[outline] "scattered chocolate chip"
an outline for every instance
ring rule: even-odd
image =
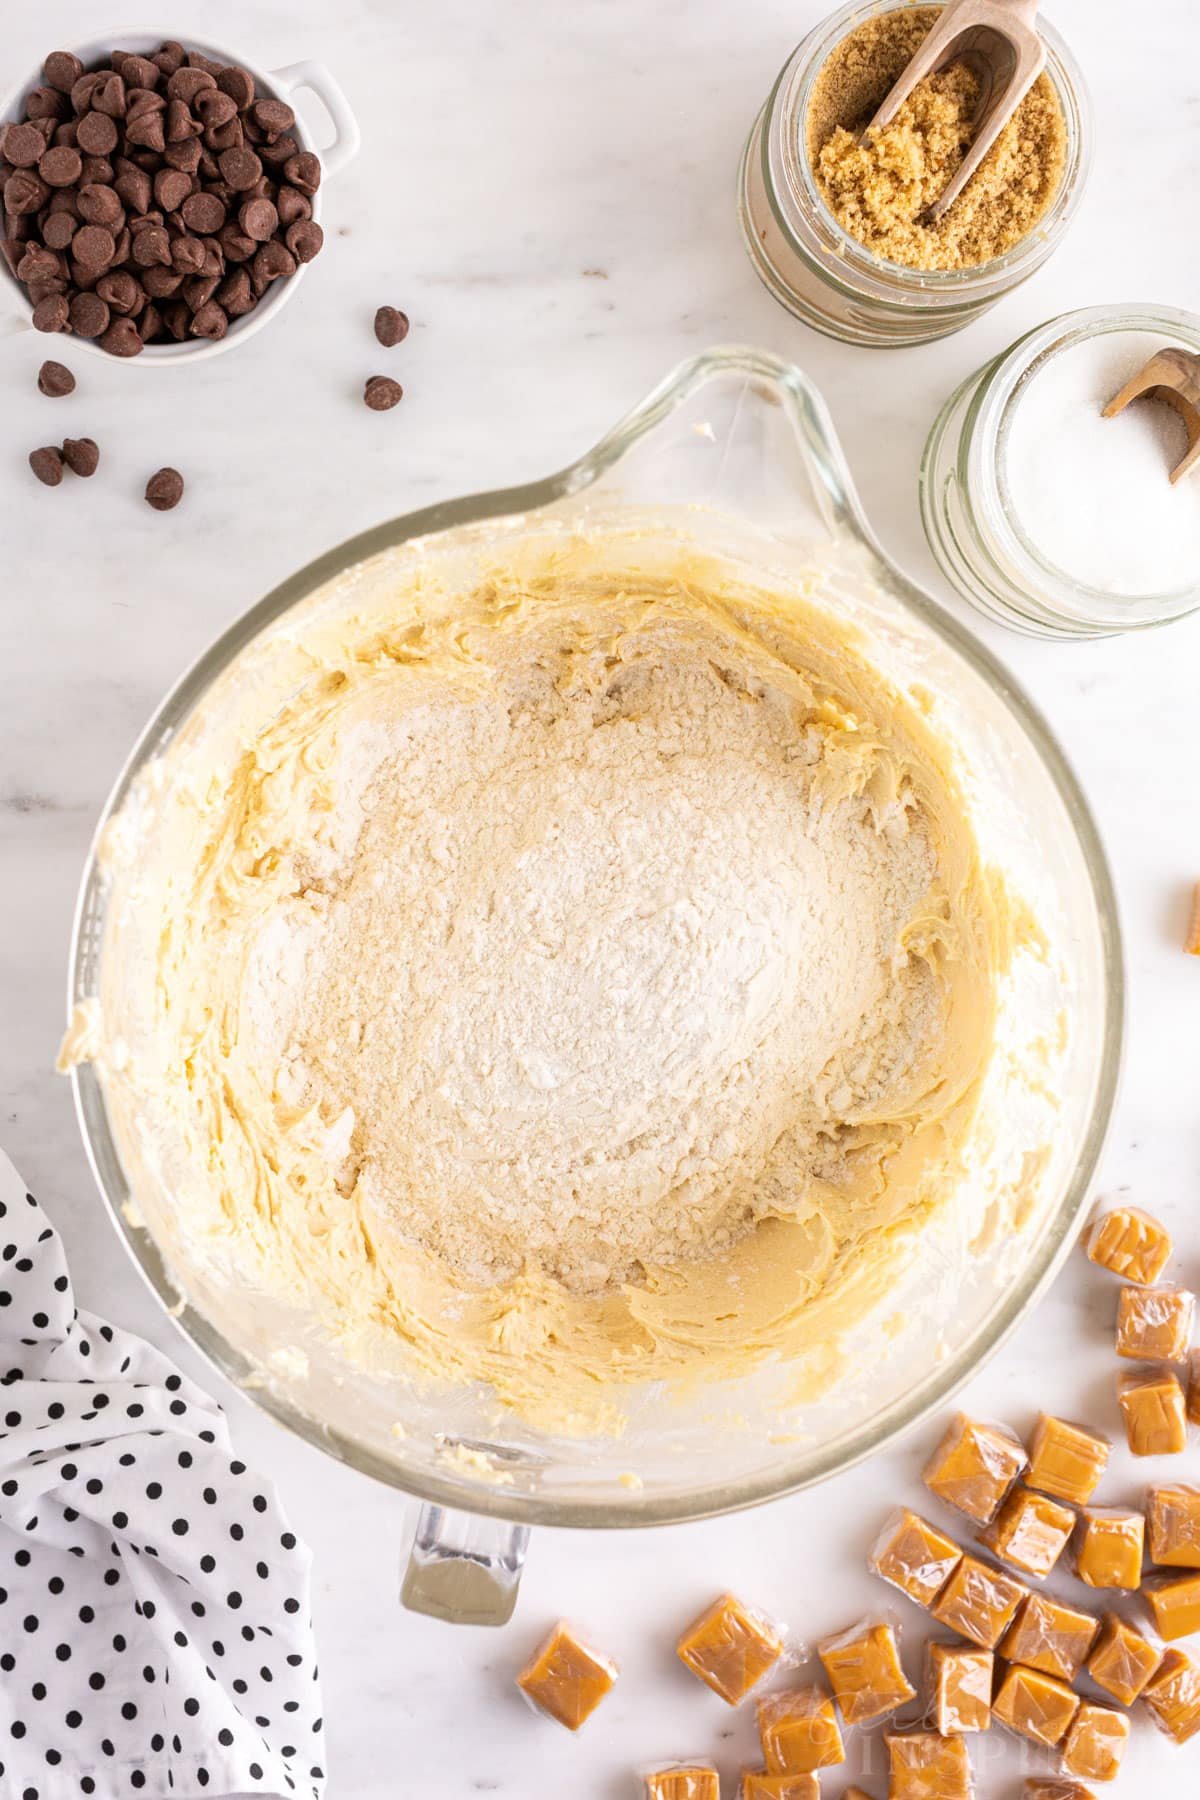
[[[299,264],[305,264],[313,260],[323,247],[324,235],[322,228],[316,221],[310,220],[299,220],[287,228],[285,235],[286,246]]]
[[[36,330],[52,333],[66,330],[69,322],[69,303],[64,294],[55,294],[40,298],[32,310],[32,322]]]
[[[70,95],[75,84],[84,72],[83,64],[78,57],[71,53],[56,50],[47,56],[42,66],[43,77],[47,85],[66,95]]]
[[[127,144],[135,146],[141,151],[160,153],[166,149],[166,139],[164,117],[161,112],[145,112],[128,123],[125,135]]]
[[[107,304],[93,292],[79,292],[70,300],[69,311],[70,328],[76,335],[88,339],[99,339],[107,328],[110,320],[110,310]]]
[[[289,133],[284,133],[275,140],[261,143],[257,151],[264,165],[274,170],[282,169],[291,158],[299,153],[299,146],[294,136]]]
[[[407,315],[401,310],[386,305],[378,308],[374,318],[374,333],[380,344],[386,347],[393,347],[405,339],[410,329],[410,322]]]
[[[33,450],[28,458],[31,469],[39,481],[48,486],[58,486],[63,478],[63,458],[59,449],[52,445]]]
[[[180,275],[189,276],[200,273],[203,268],[207,254],[205,242],[199,237],[187,234],[175,238],[171,246],[173,267]]]
[[[184,479],[176,469],[168,466],[160,469],[146,482],[145,499],[151,507],[159,511],[171,510],[180,502],[184,491]]]
[[[364,402],[369,409],[376,411],[390,410],[398,404],[403,396],[403,390],[400,384],[391,378],[380,375],[368,377],[364,389]]]
[[[109,353],[119,357],[131,357],[139,354],[143,346],[136,320],[129,317],[113,319],[100,338],[101,346]]]
[[[42,364],[37,377],[38,390],[47,397],[64,397],[72,393],[77,385],[74,375],[65,365],[53,360],[46,360]]]
[[[66,439],[62,446],[62,457],[67,466],[74,474],[86,478],[94,474],[99,462],[99,450],[94,440],[86,438]]]

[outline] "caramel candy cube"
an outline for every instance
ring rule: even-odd
[[[1129,1740],[1130,1722],[1127,1714],[1084,1701],[1080,1706],[1063,1746],[1062,1771],[1070,1775],[1105,1782],[1116,1779]]]
[[[1022,1790],[1022,1800],[1096,1800],[1092,1790],[1075,1780],[1061,1777],[1026,1777]]]
[[[519,1687],[539,1709],[572,1731],[578,1730],[612,1688],[617,1676],[616,1665],[584,1644],[561,1620],[553,1628],[528,1663],[516,1677]]]
[[[645,1774],[646,1800],[720,1800],[718,1771],[710,1765],[682,1765]]]
[[[1177,1484],[1150,1488],[1147,1509],[1150,1556],[1153,1561],[1163,1566],[1200,1569],[1200,1488],[1191,1485]]]
[[[1091,1616],[1041,1594],[1032,1594],[1003,1640],[1000,1652],[1005,1659],[1069,1682],[1074,1679],[1094,1644],[1100,1629],[1099,1622]]]
[[[845,1762],[845,1751],[833,1701],[823,1689],[814,1685],[764,1697],[757,1703],[757,1720],[765,1764],[769,1773],[806,1773]]]
[[[1200,1572],[1193,1572],[1185,1575],[1146,1582],[1144,1591],[1156,1628],[1163,1639],[1170,1642],[1200,1631]]]
[[[1063,1742],[1081,1702],[1066,1683],[1034,1669],[1013,1665],[1008,1671],[993,1702],[993,1715],[1011,1730],[1034,1741],[1053,1747]]]
[[[886,1520],[868,1560],[870,1568],[922,1607],[930,1607],[962,1560],[962,1552],[958,1545],[918,1515],[906,1509],[899,1509]]]
[[[1087,1662],[1088,1673],[1095,1684],[1125,1706],[1132,1706],[1160,1665],[1162,1653],[1158,1648],[1119,1615],[1110,1612],[1105,1615],[1099,1637]]]
[[[1196,1315],[1194,1294],[1176,1287],[1145,1288],[1126,1285],[1119,1294],[1116,1345],[1118,1355],[1135,1360],[1180,1363],[1187,1359]]]
[[[677,1654],[685,1667],[730,1705],[737,1705],[776,1662],[784,1649],[781,1634],[766,1618],[744,1606],[733,1594],[725,1593],[688,1626],[677,1641]]]
[[[865,1724],[884,1717],[913,1697],[916,1691],[903,1672],[894,1630],[887,1622],[858,1625],[820,1643],[817,1650],[846,1725]]]
[[[739,1800],[820,1800],[819,1777],[814,1773],[771,1774],[765,1771],[744,1770],[742,1775]]]
[[[1090,1228],[1084,1240],[1086,1253],[1093,1262],[1132,1282],[1149,1286],[1158,1281],[1172,1253],[1172,1239],[1161,1223],[1143,1210],[1135,1207],[1124,1207],[1108,1212]]]
[[[1189,1422],[1200,1425],[1200,1352],[1194,1352],[1189,1356],[1187,1398],[1186,1409]]]
[[[960,1736],[941,1737],[937,1732],[915,1731],[903,1733],[886,1733],[885,1738],[890,1760],[889,1800],[970,1800],[972,1787],[970,1760],[965,1739]]]
[[[1129,1375],[1121,1379],[1118,1392],[1129,1447],[1134,1455],[1144,1456],[1181,1453],[1187,1446],[1187,1424],[1184,1392],[1176,1374],[1163,1370],[1139,1376]]]
[[[932,1614],[941,1623],[985,1649],[995,1649],[1030,1590],[1017,1580],[966,1554],[933,1609]]]
[[[1158,1728],[1180,1745],[1200,1731],[1200,1665],[1182,1651],[1170,1649],[1165,1652],[1158,1670],[1143,1691],[1143,1698]]]
[[[980,1541],[1002,1560],[1040,1579],[1050,1572],[1069,1540],[1075,1525],[1075,1513],[1048,1497],[1018,1486],[1004,1502],[996,1519],[980,1536]]]
[[[1026,1478],[1028,1486],[1075,1505],[1086,1505],[1091,1499],[1101,1479],[1108,1461],[1110,1446],[1104,1438],[1068,1421],[1044,1414],[1039,1417],[1031,1446],[1030,1465]]]
[[[1083,1583],[1094,1588],[1137,1589],[1141,1581],[1144,1549],[1145,1521],[1142,1514],[1135,1511],[1113,1508],[1085,1509],[1080,1513],[1075,1536],[1075,1572]]]
[[[988,1730],[991,1722],[991,1703],[994,1675],[994,1659],[992,1651],[934,1640],[927,1645],[927,1664],[935,1728],[941,1736]]]
[[[991,1523],[1008,1491],[1026,1466],[1025,1452],[1015,1437],[995,1427],[975,1421],[961,1413],[956,1416],[923,1471],[923,1482],[945,1503],[984,1525]]]

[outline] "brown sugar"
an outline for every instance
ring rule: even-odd
[[[965,1739],[960,1736],[941,1737],[937,1732],[914,1731],[884,1734],[890,1761],[889,1800],[970,1800],[972,1781],[969,1755]]]
[[[1067,1681],[1073,1680],[1093,1646],[1099,1633],[1099,1622],[1090,1615],[1043,1595],[1031,1595],[1003,1640],[999,1651],[1004,1658]]]
[[[906,1509],[899,1509],[886,1520],[869,1558],[869,1567],[919,1605],[927,1608],[932,1605],[961,1561],[963,1553],[957,1544],[918,1515]]]
[[[682,1765],[649,1773],[644,1777],[646,1800],[720,1800],[718,1771],[710,1765]]]
[[[737,1705],[775,1664],[782,1652],[783,1640],[777,1629],[766,1618],[743,1605],[733,1594],[723,1594],[683,1631],[677,1643],[677,1655],[687,1668],[730,1705]]]
[[[1195,1315],[1195,1297],[1191,1292],[1177,1287],[1147,1288],[1129,1285],[1122,1288],[1119,1295],[1116,1340],[1117,1353],[1123,1357],[1137,1360],[1178,1363],[1185,1361],[1189,1350]]]
[[[934,1641],[927,1645],[927,1662],[933,1721],[939,1734],[945,1736],[989,1729],[991,1721],[991,1702],[994,1673],[994,1658],[991,1651],[960,1644]]]
[[[845,1762],[845,1752],[833,1702],[830,1696],[818,1686],[807,1686],[762,1698],[757,1704],[757,1719],[765,1764],[769,1773],[806,1773]]]
[[[1200,1487],[1178,1483],[1150,1488],[1147,1501],[1147,1516],[1150,1556],[1155,1563],[1165,1566],[1200,1569]]]
[[[815,1773],[772,1774],[765,1771],[743,1770],[740,1787],[740,1800],[821,1800],[819,1778]]]
[[[1172,1253],[1172,1240],[1164,1226],[1151,1215],[1136,1206],[1111,1210],[1090,1227],[1084,1239],[1085,1252],[1093,1262],[1130,1281],[1149,1286],[1158,1281]]]
[[[1079,1579],[1089,1587],[1134,1590],[1140,1586],[1144,1553],[1145,1519],[1137,1511],[1115,1508],[1084,1508],[1079,1514],[1074,1547],[1075,1571]]]
[[[1116,1613],[1107,1613],[1104,1618],[1100,1635],[1087,1662],[1088,1673],[1094,1684],[1124,1705],[1131,1706],[1140,1695],[1159,1667],[1163,1652]]]
[[[554,1627],[516,1678],[519,1687],[539,1709],[572,1731],[578,1730],[612,1688],[618,1675],[615,1664],[589,1647],[561,1620]]]
[[[1079,1699],[1064,1682],[1036,1670],[1015,1665],[1008,1670],[993,1704],[993,1715],[1011,1730],[1034,1741],[1053,1747],[1063,1742],[1080,1706]]]
[[[1200,1572],[1148,1581],[1143,1590],[1158,1634],[1168,1642],[1200,1632]]]
[[[1164,1655],[1158,1670],[1143,1692],[1143,1699],[1159,1729],[1179,1744],[1183,1744],[1200,1731],[1200,1665],[1182,1651],[1170,1648]]]
[[[1130,1722],[1127,1714],[1084,1701],[1080,1706],[1063,1746],[1062,1769],[1065,1774],[1103,1782],[1115,1780],[1119,1772],[1130,1734]]]
[[[818,1644],[818,1654],[846,1725],[862,1725],[880,1719],[913,1698],[916,1691],[904,1674],[894,1631],[888,1623],[861,1624]]]
[[[943,1502],[984,1525],[990,1524],[1011,1487],[1028,1462],[1023,1447],[1011,1433],[960,1414],[956,1415],[922,1472],[923,1481]]]
[[[1029,1597],[1029,1589],[1015,1579],[968,1555],[963,1559],[931,1612],[939,1622],[983,1648],[994,1649],[1013,1620],[1021,1603]]]
[[[1068,136],[1062,108],[1051,77],[1043,71],[961,195],[938,221],[923,218],[956,172],[970,146],[980,91],[979,76],[961,61],[923,78],[890,125],[861,142],[861,133],[936,21],[939,7],[902,7],[870,18],[840,41],[816,76],[804,126],[806,153],[817,187],[838,223],[864,247],[886,261],[921,270],[949,270],[978,266],[1015,248],[1043,218],[1063,183]]]
[[[1187,1443],[1187,1420],[1184,1390],[1176,1375],[1163,1369],[1140,1376],[1131,1375],[1121,1379],[1118,1391],[1128,1445],[1134,1455],[1144,1456],[1182,1453]]]
[[[1082,1506],[1090,1501],[1101,1479],[1108,1461],[1110,1446],[1103,1437],[1069,1421],[1043,1414],[1039,1418],[1031,1445],[1027,1484],[1058,1499]]]
[[[1061,1503],[1019,1486],[1007,1498],[994,1522],[980,1536],[980,1541],[1002,1560],[1030,1575],[1040,1578],[1048,1574],[1066,1546],[1075,1527],[1075,1514]]]

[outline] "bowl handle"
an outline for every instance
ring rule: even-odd
[[[330,144],[319,152],[325,176],[335,176],[356,156],[361,145],[361,132],[355,115],[339,83],[322,63],[305,60],[271,72],[271,79],[283,93],[290,93],[297,89],[307,89],[315,95],[329,115],[334,128],[334,137]]]
[[[500,1626],[507,1622],[514,1609],[530,1533],[528,1527],[426,1504],[421,1509],[400,1596],[405,1608],[454,1624]]]

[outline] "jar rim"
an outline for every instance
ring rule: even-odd
[[[822,250],[855,278],[856,287],[874,298],[915,307],[942,307],[957,300],[967,303],[1008,291],[1036,268],[1055,247],[1080,202],[1090,167],[1093,135],[1090,97],[1081,70],[1063,38],[1041,17],[1038,26],[1047,48],[1046,69],[1060,103],[1068,138],[1062,180],[1044,216],[1012,249],[985,262],[954,270],[923,270],[885,260],[859,242],[837,221],[816,184],[805,150],[803,126],[815,82],[833,50],[860,25],[882,14],[910,8],[941,10],[939,0],[849,0],[806,35],[782,69],[768,100],[763,155],[772,176],[767,188],[780,226],[803,255],[805,247],[797,241],[798,227],[817,232]]]

